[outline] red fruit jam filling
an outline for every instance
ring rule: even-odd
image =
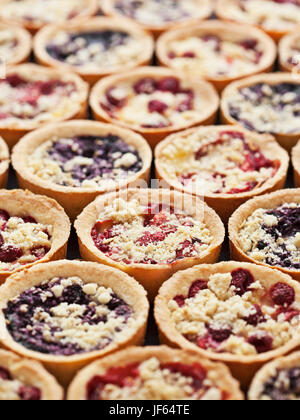
[[[0,400],[13,400],[36,401],[41,400],[42,397],[40,389],[36,387],[24,384],[24,383],[17,379],[12,377],[11,372],[5,368],[0,366]]]

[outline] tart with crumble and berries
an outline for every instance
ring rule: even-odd
[[[74,23],[78,21],[86,19],[97,12],[98,4],[98,0],[15,0],[1,0],[0,20],[23,26],[34,33],[42,27],[50,23]]]
[[[153,55],[154,45],[152,36],[133,23],[129,23],[120,19],[103,17],[99,18],[89,19],[88,21],[67,27],[60,25],[49,25],[41,30],[35,37],[34,48],[35,56],[38,62],[45,65],[72,71],[79,74],[85,80],[92,85],[103,77],[108,75],[122,72],[146,64],[150,64]]]
[[[282,147],[289,151],[297,143],[300,136],[300,76],[295,74],[285,73],[270,73],[249,77],[233,83],[227,86],[223,92],[221,103],[221,113],[222,121],[227,124],[238,124],[252,131],[273,134]]]
[[[260,135],[235,126],[210,126],[208,127],[199,127],[172,135],[158,145],[155,152],[157,177],[166,182],[169,187],[202,197],[219,214],[223,221],[227,222],[231,214],[243,203],[254,196],[273,191],[284,187],[289,163],[288,153],[280,147],[271,135]]]
[[[0,137],[0,188],[5,188],[7,183],[8,175],[10,160],[9,151],[7,146],[4,140]]]
[[[277,41],[289,32],[293,31],[296,29],[300,28],[300,0],[217,0],[216,5],[216,13],[219,18],[231,21],[236,21],[242,23],[248,23],[256,25],[263,29]]]
[[[104,78],[95,85],[91,93],[90,102],[95,119],[106,122],[110,122],[133,129],[143,135],[153,147],[166,136],[174,132],[197,125],[206,125],[215,121],[219,103],[219,98],[213,86],[208,82],[201,80],[188,80],[181,74],[165,68],[143,67],[129,72]]]
[[[66,261],[62,260],[34,267],[10,277],[0,290],[0,342],[2,346],[22,356],[42,362],[47,369],[54,374],[63,385],[67,385],[78,370],[94,360],[131,345],[143,344],[147,321],[149,306],[144,289],[136,281],[120,271],[103,265],[78,261]]]
[[[299,30],[291,32],[282,39],[279,44],[279,61],[280,69],[283,71],[298,73],[300,72],[300,27]]]
[[[143,285],[148,292],[150,301],[155,297],[162,283],[166,280],[175,272],[200,263],[211,262],[217,262],[225,233],[223,224],[215,212],[211,209],[199,198],[173,191],[160,189],[129,189],[99,197],[84,210],[74,223],[78,235],[81,255],[86,260],[91,260],[113,266],[131,275]]]
[[[197,78],[202,77],[211,82],[220,91],[232,81],[251,75],[272,70],[277,54],[276,46],[272,39],[255,27],[233,23],[228,26],[228,22],[213,20],[201,23],[196,23],[186,26],[174,28],[160,37],[157,43],[157,55],[160,63],[175,70],[179,70],[192,77]]]
[[[145,140],[138,134],[122,128],[106,124],[83,120],[85,121],[71,121],[44,127],[27,135],[15,146],[12,159],[13,166],[17,173],[19,185],[34,192],[49,196],[57,200],[64,208],[73,221],[86,206],[95,199],[97,195],[131,186],[135,186],[140,182],[148,183],[152,157],[150,148]]]
[[[216,400],[245,400],[237,381],[233,379],[229,371],[224,365],[211,362],[201,357],[196,353],[189,351],[171,349],[165,346],[140,348],[132,347],[95,362],[79,372],[69,387],[67,400],[88,400],[92,401],[107,400],[199,400],[203,401]]]
[[[10,25],[0,22],[0,64],[13,65],[19,64],[28,60],[31,52],[32,42],[31,36],[29,32],[22,28],[16,26]]]
[[[14,146],[20,138],[29,132],[38,128],[47,123],[58,122],[71,119],[85,118],[87,111],[88,85],[77,75],[32,64],[23,64],[18,66],[8,68],[5,78],[0,80],[0,133],[7,143],[10,148]]]
[[[133,20],[143,26],[157,36],[173,27],[174,24],[184,22],[188,24],[192,21],[209,18],[213,11],[213,6],[211,0],[142,0],[138,1],[132,0],[103,0],[101,3],[101,8],[106,15]]]
[[[231,254],[234,260],[251,262],[275,268],[288,274],[296,280],[300,281],[300,189],[287,189],[252,199],[239,208],[232,216],[229,222],[229,233],[231,244]]]
[[[292,161],[294,172],[294,180],[296,188],[300,188],[300,141],[299,141],[292,151]]]
[[[27,191],[19,190],[0,190],[0,284],[6,280],[10,275],[36,264],[58,259],[66,257],[67,243],[70,233],[70,222],[62,207],[59,206],[56,201],[44,196],[35,195]]]
[[[21,358],[15,354],[4,350],[0,350],[0,401],[55,401],[63,399],[63,390],[54,377],[48,373],[44,367],[39,363],[32,360]]]
[[[300,400],[300,353],[296,352],[288,356],[280,358],[264,366],[256,375],[251,385],[249,392],[249,401],[293,401]]]
[[[226,262],[213,265],[200,265],[176,274],[162,286],[155,303],[155,316],[161,335],[161,341],[175,347],[194,350],[204,357],[226,363],[244,387],[248,386],[256,371],[266,362],[290,352],[299,346],[300,332],[300,285],[288,276],[278,271],[252,264],[233,262]]]

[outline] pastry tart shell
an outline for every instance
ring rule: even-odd
[[[298,144],[293,148],[292,153],[292,161],[294,172],[294,178],[295,186],[298,188],[300,188],[300,142],[298,142]]]
[[[26,29],[16,26],[12,25],[8,25],[4,23],[0,22],[0,31],[8,29],[13,31],[15,38],[17,42],[17,46],[13,55],[10,59],[6,59],[6,65],[15,65],[20,64],[29,60],[31,52],[32,46],[32,38],[30,34]]]
[[[7,184],[8,175],[10,159],[9,152],[8,148],[4,140],[0,137],[0,188],[5,188]]]
[[[288,62],[289,56],[292,48],[295,43],[300,41],[300,28],[294,32],[294,31],[288,34],[284,37],[281,40],[278,47],[279,51],[279,66],[282,72],[287,72],[300,73],[300,53],[295,53],[295,59],[298,61],[294,65]]]

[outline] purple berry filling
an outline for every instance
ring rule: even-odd
[[[262,395],[268,396],[272,400],[285,401],[293,399],[300,399],[300,367],[296,367],[289,370],[282,372],[278,372],[278,375],[270,378],[264,385],[264,389]],[[293,398],[290,398],[292,394]]]

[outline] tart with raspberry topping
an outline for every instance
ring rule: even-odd
[[[213,363],[203,358],[199,358],[199,354],[189,351],[171,349],[165,346],[140,348],[133,347],[114,354],[100,361],[95,362],[79,372],[71,384],[68,391],[68,400],[176,400],[243,400],[244,398],[239,388],[239,384],[232,377],[229,371],[224,365]]]
[[[143,30],[137,25],[115,18],[103,18],[91,19],[85,22],[74,25],[68,27],[60,25],[50,25],[41,30],[35,38],[34,49],[36,59],[41,64],[66,70],[70,70],[79,74],[85,80],[92,85],[97,82],[100,78],[111,74],[118,73],[146,64],[150,64],[153,55],[154,45],[152,36]]]
[[[110,122],[133,129],[143,135],[153,147],[161,140],[171,133],[200,124],[205,125],[214,122],[218,108],[219,100],[217,93],[212,85],[202,80],[188,80],[181,74],[165,68],[143,67],[129,72],[104,78],[95,85],[91,93],[90,102],[95,119],[106,122]]]
[[[293,401],[300,400],[300,353],[296,352],[288,356],[280,358],[264,366],[256,375],[251,385],[249,392],[249,400],[256,401]]]
[[[27,191],[19,190],[0,190],[0,283],[4,282],[10,275],[36,264],[58,259],[66,257],[67,243],[70,232],[70,223],[68,218],[63,209],[52,199],[42,196],[35,195]]]
[[[230,126],[211,126],[209,127],[199,127],[172,135],[158,145],[155,152],[157,176],[171,187],[184,192],[204,197],[208,205],[214,209],[226,223],[231,214],[243,203],[253,196],[276,190],[284,187],[289,163],[288,153],[280,147],[272,136],[253,133],[242,128]]]
[[[217,214],[198,198],[177,192],[166,190],[129,189],[99,197],[85,209],[75,222],[75,226],[79,239],[80,251],[83,258],[113,266],[135,277],[148,291],[150,301],[155,297],[162,283],[170,277],[176,271],[204,262],[216,262],[224,239],[224,227]]]
[[[252,199],[239,208],[232,216],[229,222],[229,232],[231,244],[231,255],[234,260],[251,262],[275,268],[288,274],[296,280],[300,280],[300,189],[287,189]]]
[[[47,123],[57,122],[72,119],[84,118],[87,113],[87,108],[88,86],[78,75],[44,67],[33,64],[25,64],[13,67],[9,67],[5,78],[0,80],[0,133],[10,147],[14,146],[20,138],[29,132],[38,128]]]
[[[265,363],[277,357],[287,353],[299,346],[300,328],[300,285],[288,276],[278,271],[252,264],[233,262],[226,262],[213,265],[200,265],[176,274],[163,285],[156,300],[155,309],[155,316],[160,330],[162,342],[172,346],[195,350],[200,354],[210,359],[225,362],[231,369],[234,376],[238,378],[243,386],[248,385],[256,371]]]
[[[300,27],[300,0],[217,0],[216,7],[216,13],[219,18],[227,20],[231,20],[243,23],[248,23],[256,25],[260,27],[270,35],[277,41],[283,36],[292,31]]]
[[[78,21],[83,20],[95,14],[98,7],[98,0],[20,0],[2,0],[2,3],[0,13],[0,20],[7,22],[11,22],[23,26],[34,33],[46,24],[53,23],[74,23]]]
[[[229,83],[243,77],[272,70],[277,54],[275,43],[262,31],[251,26],[225,22],[214,20],[200,23],[195,23],[187,26],[179,27],[169,31],[160,37],[157,44],[157,55],[160,63],[175,70],[179,70],[194,78],[203,77],[213,83],[218,90],[222,90]]]
[[[289,151],[298,141],[300,134],[300,78],[293,74],[287,73],[275,73],[258,75],[243,79],[227,86],[223,93],[221,104],[222,121],[228,124],[238,124],[252,131],[273,134],[277,140],[283,147]]]
[[[297,145],[293,148],[292,153],[292,161],[294,172],[294,177],[295,185],[298,189],[300,186],[300,140]]]
[[[0,22],[0,58],[3,63],[4,61],[6,65],[14,65],[19,64],[28,60],[31,52],[32,42],[31,36],[29,32],[22,28],[15,26],[5,24]]]
[[[13,165],[17,173],[20,187],[49,196],[57,200],[65,209],[73,221],[87,205],[95,199],[97,195],[135,185],[140,182],[147,186],[152,159],[152,153],[146,141],[138,134],[128,130],[107,124],[89,121],[71,121],[42,128],[31,133],[24,137],[15,148],[12,157]]]
[[[213,9],[211,0],[143,0],[139,1],[129,0],[103,0],[101,3],[101,8],[106,15],[124,18],[124,17],[135,21],[157,36],[161,33],[173,27],[177,23],[183,22],[188,24],[192,21],[196,20],[209,18],[212,13]]]
[[[300,29],[291,33],[282,38],[279,44],[279,62],[281,70],[296,73],[300,73]]]
[[[10,277],[0,290],[0,341],[3,346],[19,354],[42,362],[57,378],[65,386],[80,368],[94,360],[130,345],[138,345],[143,344],[149,307],[144,289],[133,279],[121,272],[110,267],[79,261],[66,261],[62,260],[34,267]]]
[[[39,363],[32,360],[22,358],[13,353],[4,350],[0,350],[0,401],[34,401],[63,400],[63,390],[54,377],[48,373],[44,367]]]
[[[9,167],[10,160],[9,157],[9,151],[7,146],[3,139],[0,136],[0,188],[5,188],[7,183]]]

